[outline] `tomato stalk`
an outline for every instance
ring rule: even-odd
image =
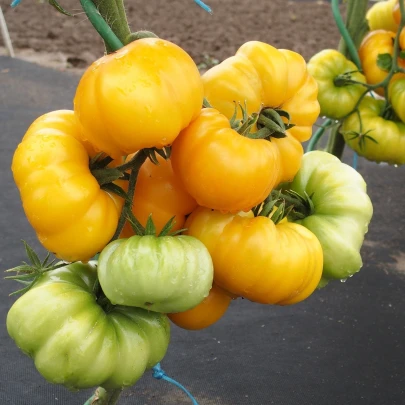
[[[108,391],[101,387],[98,387],[95,392],[84,404],[85,405],[115,405],[117,402],[122,391],[123,390],[119,389]]]
[[[361,65],[359,57],[357,53],[357,48],[361,41],[367,31],[366,14],[368,6],[368,0],[347,0],[347,14],[346,23],[344,23],[340,13],[338,0],[332,0],[332,9],[334,17],[342,36],[339,46],[339,51],[341,52],[355,63],[361,71]],[[339,127],[335,127],[332,131],[328,140],[327,151],[341,159],[343,154],[345,143],[343,136],[339,131]]]

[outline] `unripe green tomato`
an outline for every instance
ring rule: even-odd
[[[327,49],[318,53],[311,58],[307,65],[308,71],[315,79],[318,84],[318,99],[321,109],[320,114],[335,119],[341,119],[355,109],[356,104],[365,90],[365,87],[360,84],[346,84],[343,75],[352,80],[366,84],[366,79],[364,75],[359,72],[355,64],[347,59],[344,55],[337,51],[332,49]]]
[[[321,244],[324,256],[324,261],[321,285],[330,279],[345,279],[359,271],[362,266],[360,251],[373,211],[372,203],[366,191],[366,183],[360,174],[353,168],[343,163],[336,157],[326,152],[320,151],[314,151],[305,154],[299,171],[290,186],[291,189],[302,195],[306,193],[310,196],[314,207],[313,212],[304,219],[295,221],[313,232],[317,237]]]
[[[211,256],[203,244],[195,238],[183,235],[179,236],[166,236],[158,237],[150,235],[142,236],[136,235],[126,239],[119,239],[112,242],[104,248],[99,257],[98,272],[100,283],[105,294],[112,303],[129,306],[134,306],[154,311],[166,313],[183,312],[196,306],[209,294],[213,280],[213,266]]]
[[[99,386],[106,388],[119,388],[133,385],[143,374],[145,370],[152,367],[162,360],[167,350],[170,338],[170,328],[168,318],[164,315],[137,308],[118,306],[103,308],[96,299],[93,289],[97,280],[96,265],[76,263],[43,274],[37,283],[14,303],[7,316],[7,329],[9,334],[23,352],[32,357],[38,370],[49,382],[61,384],[71,389],[81,389]]]

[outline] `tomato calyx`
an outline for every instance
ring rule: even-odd
[[[281,197],[282,193],[279,191],[277,192],[272,192],[263,202],[252,209],[253,213],[255,217],[262,216],[270,218],[276,225],[282,221],[285,217],[289,215],[291,208],[286,208],[285,201]]]
[[[172,229],[175,224],[175,217],[170,218],[168,222],[164,225],[161,231],[157,235],[156,227],[154,223],[152,218],[152,214],[149,214],[148,219],[145,225],[145,227],[139,222],[135,216],[132,211],[128,215],[127,219],[134,231],[136,235],[141,236],[147,236],[147,235],[159,237],[168,236],[175,236],[186,230],[185,228],[178,230],[172,232]]]
[[[235,104],[235,108],[234,113],[230,120],[231,128],[235,129],[240,134],[251,139],[266,139],[270,141],[271,137],[276,138],[282,138],[286,137],[286,131],[296,125],[291,123],[290,115],[287,111],[277,108],[266,107],[262,108],[259,113],[253,113],[249,116],[247,112],[246,101],[243,107],[241,103]],[[237,119],[237,111],[238,105],[242,113],[242,119]],[[255,128],[259,129],[255,132],[251,132]],[[286,123],[283,118],[287,121]]]
[[[44,273],[68,265],[64,262],[55,264],[56,259],[49,261],[51,253],[49,251],[42,263],[35,251],[24,241],[23,242],[29,263],[23,261],[21,265],[5,271],[6,273],[13,272],[17,273],[16,275],[4,277],[8,279],[14,280],[26,286],[9,294],[10,295],[23,294],[30,290],[43,274]]]
[[[304,195],[299,194],[293,190],[284,190],[280,192],[280,196],[284,201],[286,205],[288,212],[287,216],[293,220],[298,220],[303,219],[309,216],[314,214],[315,210],[314,205],[312,201],[313,194],[309,195],[304,190]]]
[[[369,130],[363,133],[362,131],[348,131],[344,132],[344,135],[347,135],[347,140],[350,141],[358,138],[359,147],[361,151],[364,151],[368,142],[373,142],[378,145],[378,141],[368,134],[374,130],[372,129]]]
[[[367,87],[367,84],[357,81],[352,79],[352,74],[355,73],[363,73],[358,70],[353,70],[355,71],[351,71],[340,74],[333,79],[333,82],[336,87],[342,87],[355,84],[362,85]]]
[[[134,32],[128,35],[125,40],[125,44],[128,44],[132,42],[140,39],[149,38],[159,38],[156,34],[150,31],[143,30],[139,30],[141,31]]]

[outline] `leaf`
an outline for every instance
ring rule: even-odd
[[[399,53],[399,57],[402,59],[405,59],[405,50],[401,50]]]
[[[383,53],[385,54],[379,54],[377,58],[377,66],[382,69],[388,71],[391,69],[392,65],[392,55],[388,53]]]
[[[61,13],[68,16],[73,17],[73,15],[60,6],[58,2],[55,0],[48,0],[49,4],[52,6]]]

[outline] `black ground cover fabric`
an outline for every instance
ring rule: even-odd
[[[173,326],[171,346],[162,366],[166,373],[185,385],[202,405],[401,405],[405,403],[405,238],[404,199],[405,169],[379,165],[360,160],[359,170],[367,181],[375,212],[363,251],[364,266],[360,273],[345,283],[337,282],[318,292],[301,304],[282,308],[253,304],[243,300],[234,301],[226,316],[216,325],[202,332],[188,332]],[[0,56],[0,187],[0,269],[4,270],[19,264],[25,258],[21,238],[40,249],[34,233],[25,219],[18,194],[13,182],[10,167],[13,152],[30,123],[41,114],[55,109],[72,108],[72,101],[78,77]],[[48,384],[36,371],[31,360],[19,351],[7,334],[5,323],[7,312],[15,298],[7,297],[17,284],[1,279],[0,284],[0,404],[25,405],[81,405],[93,391],[75,393],[58,386]],[[191,404],[189,400],[181,391],[165,382],[154,380],[148,371],[138,384],[123,394],[120,404],[153,405]]]

